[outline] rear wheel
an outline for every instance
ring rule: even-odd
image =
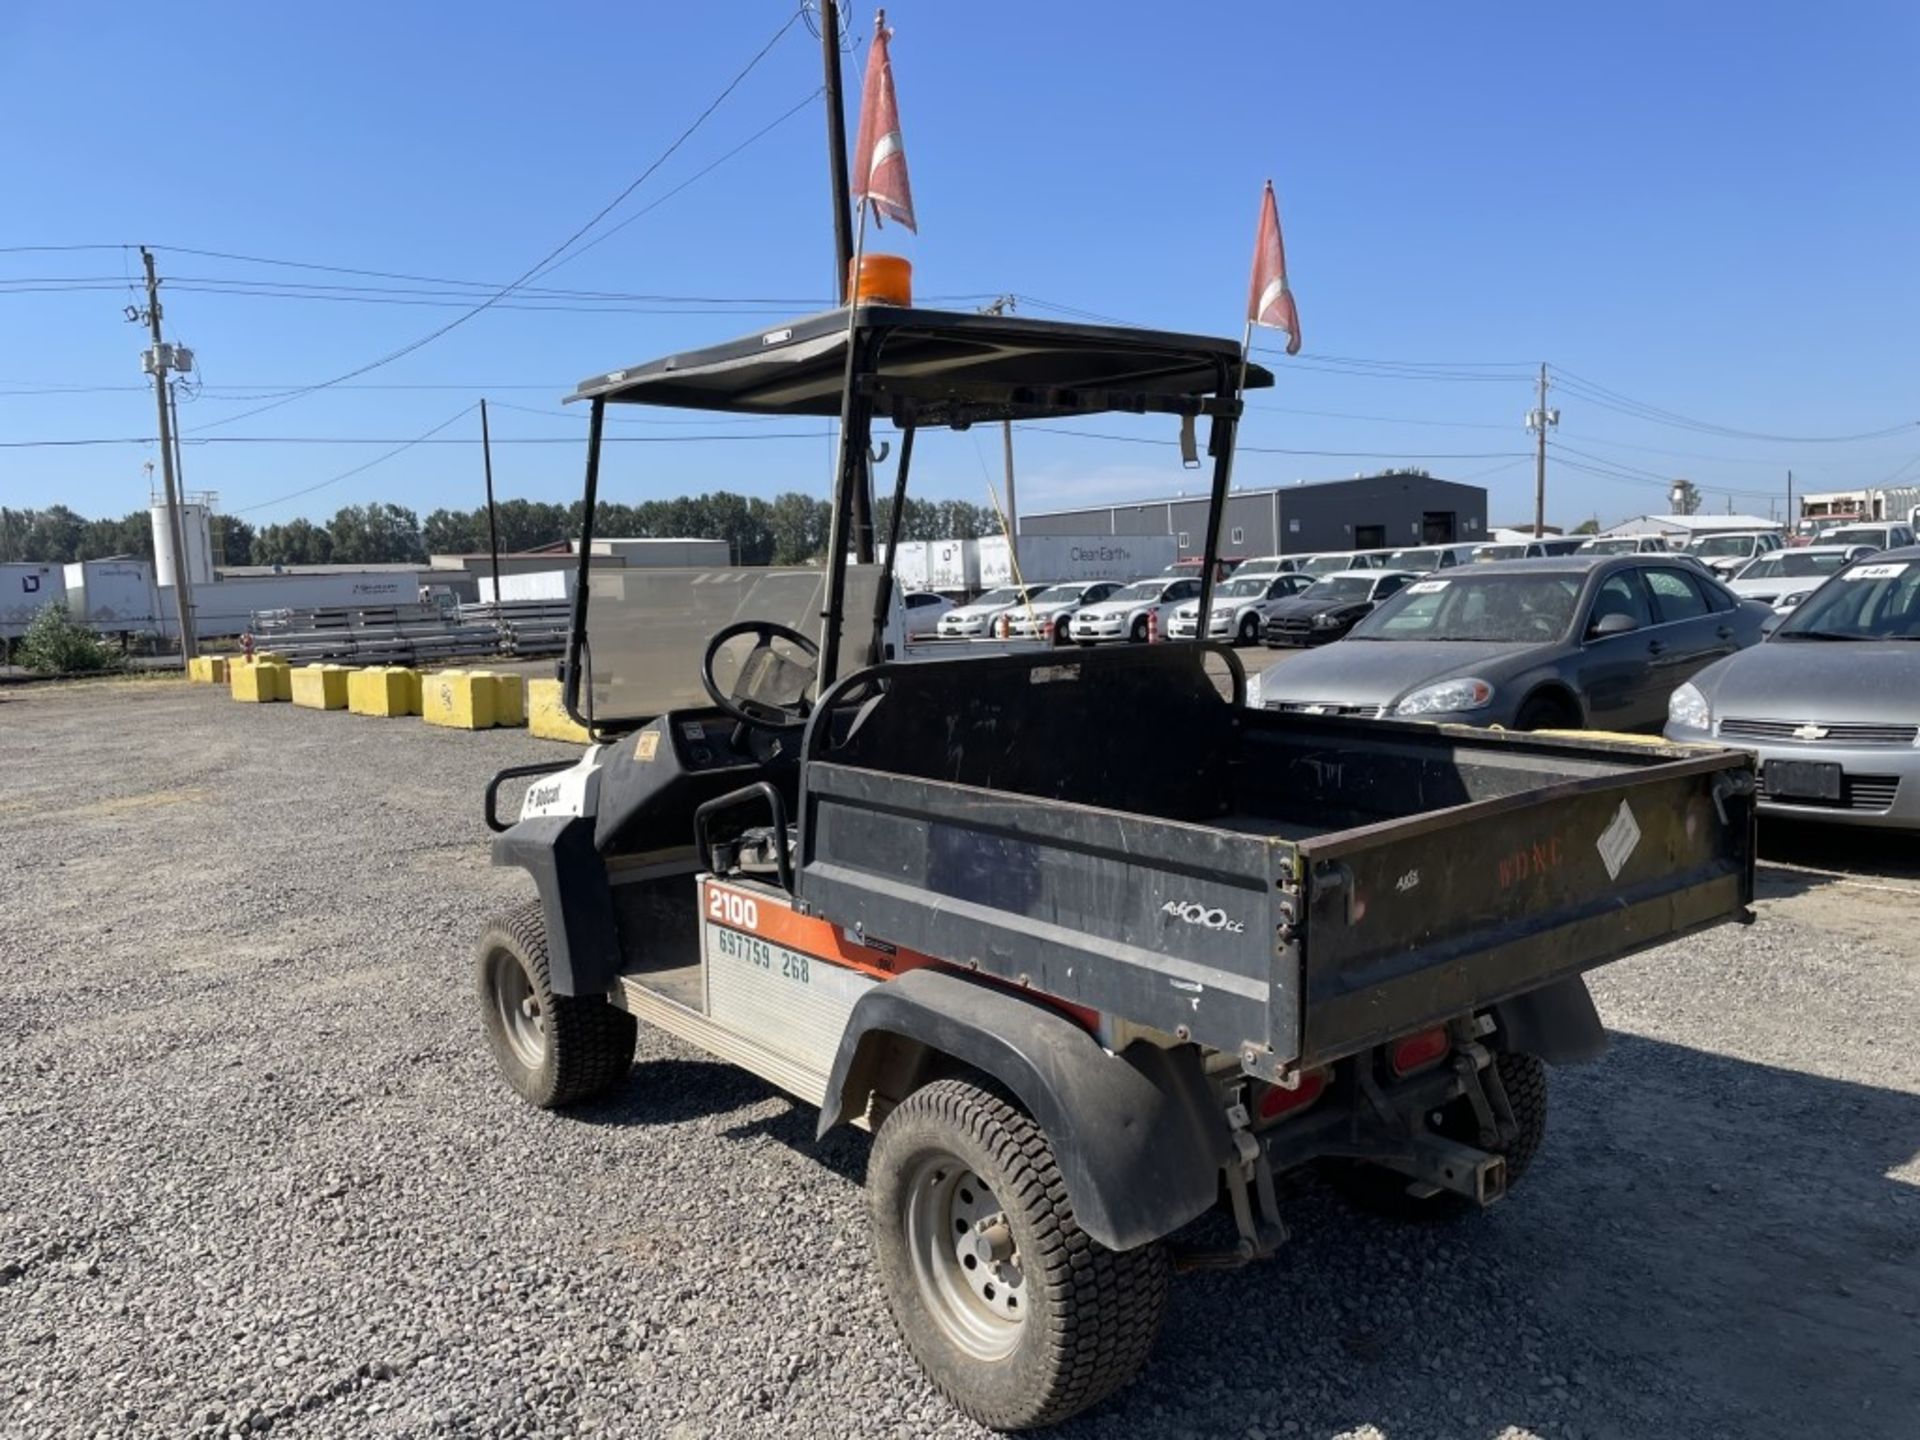
[[[1565,699],[1551,695],[1531,696],[1522,704],[1516,715],[1513,728],[1522,731],[1582,728],[1579,715]]]
[[[1158,1335],[1169,1285],[1170,1265],[1160,1245],[1118,1253],[1097,1245],[1076,1225],[1050,1145],[1034,1121],[1011,1102],[969,1081],[948,1078],[916,1090],[888,1115],[871,1147],[867,1183],[874,1252],[893,1315],[910,1350],[938,1389],[967,1416],[994,1429],[1021,1429],[1058,1423],[1125,1386],[1142,1367]]]
[[[1447,1192],[1421,1197],[1408,1192],[1413,1182],[1396,1171],[1359,1161],[1339,1161],[1329,1166],[1326,1174],[1337,1190],[1358,1207],[1389,1218],[1422,1221],[1447,1220],[1461,1215],[1476,1207],[1467,1197]],[[1508,1144],[1491,1149],[1505,1158],[1507,1190],[1517,1187],[1544,1141],[1547,1119],[1547,1084],[1544,1063],[1534,1055],[1512,1052],[1494,1052],[1492,1063],[1514,1114],[1516,1132]],[[1471,1146],[1479,1143],[1478,1124],[1470,1102],[1461,1097],[1427,1117],[1429,1129],[1445,1137]]]
[[[1144,643],[1148,640],[1149,626],[1147,617],[1141,616],[1134,621],[1131,628],[1130,637],[1132,642],[1137,644]]]
[[[509,1084],[529,1102],[544,1109],[560,1107],[602,1094],[624,1080],[631,1070],[637,1035],[636,1019],[601,996],[558,996],[552,990],[542,905],[535,900],[489,923],[477,950],[476,984],[490,1048]]]

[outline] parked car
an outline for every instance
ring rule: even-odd
[[[1253,557],[1243,561],[1236,567],[1233,573],[1237,577],[1259,574],[1274,574],[1293,573],[1299,571],[1306,562],[1314,557],[1310,554],[1294,554]]]
[[[1321,714],[1409,718],[1532,729],[1585,727],[1657,731],[1665,721],[1668,696],[1677,686],[1714,660],[1760,641],[1768,608],[1736,597],[1694,567],[1656,556],[1567,556],[1469,567],[1415,580],[1362,621],[1342,643],[1273,666],[1250,682],[1249,704]]]
[[[970,602],[950,609],[939,618],[935,633],[939,638],[969,638],[992,635],[994,623],[1002,613],[1020,607],[1046,587],[1038,584],[999,587],[986,592]]]
[[[1767,642],[1716,662],[1674,690],[1665,733],[1674,740],[1719,742],[1753,751],[1758,761],[1761,813],[1868,826],[1920,829],[1920,621],[1920,545],[1875,553],[1850,565],[1794,609]]]
[[[1574,553],[1607,555],[1622,554],[1669,553],[1671,548],[1665,537],[1656,535],[1632,535],[1628,536],[1595,537],[1582,541]]]
[[[1154,627],[1164,634],[1171,610],[1181,602],[1198,597],[1202,582],[1192,575],[1181,577],[1161,577],[1133,582],[1100,603],[1086,606],[1075,613],[1070,624],[1071,639],[1084,645],[1106,641],[1128,641],[1139,643],[1147,641]]]
[[[1335,574],[1356,570],[1380,569],[1384,552],[1359,551],[1341,552],[1320,552],[1303,558],[1297,570],[1316,579]]]
[[[1202,563],[1199,558],[1176,560],[1161,572],[1163,577],[1169,578],[1190,577],[1197,579],[1201,574]],[[1235,572],[1242,562],[1239,558],[1222,557],[1216,563],[1215,582],[1219,582]]]
[[[1821,533],[1816,543],[1823,545],[1862,545],[1876,551],[1911,546],[1916,543],[1916,534],[1910,525],[1898,523],[1860,523],[1834,528]]]
[[[1121,588],[1121,581],[1076,581],[1053,584],[1034,594],[1030,606],[1019,607],[1008,614],[1009,634],[1014,637],[1051,636],[1058,645],[1068,643],[1071,616],[1084,606],[1106,600]]]
[[[1207,638],[1226,639],[1245,646],[1260,640],[1263,626],[1278,604],[1315,584],[1309,577],[1293,572],[1283,574],[1247,573],[1240,572],[1215,589]],[[1174,639],[1193,639],[1198,629],[1198,599],[1180,605],[1170,614],[1167,635]]]
[[[944,595],[929,591],[912,591],[903,596],[904,615],[907,638],[914,639],[936,634],[939,618],[955,607],[953,601]]]
[[[1779,533],[1768,531],[1722,532],[1696,537],[1686,548],[1689,554],[1723,577],[1729,577],[1753,558],[1783,547],[1784,543]]]
[[[1852,561],[1875,552],[1865,545],[1823,545],[1775,550],[1749,561],[1727,584],[1739,596],[1770,605],[1780,611],[1790,610]]]
[[[1386,555],[1384,568],[1421,573],[1426,573],[1470,563],[1476,546],[1470,544],[1447,544],[1395,550]]]
[[[1523,542],[1490,542],[1473,546],[1471,559],[1477,564],[1519,559],[1543,558],[1576,553],[1584,542],[1577,537],[1546,537]]]
[[[1321,645],[1342,638],[1380,602],[1420,578],[1417,573],[1405,571],[1352,570],[1322,577],[1293,597],[1272,603],[1261,636],[1269,647],[1300,647]]]

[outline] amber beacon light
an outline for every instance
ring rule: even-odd
[[[874,303],[912,307],[912,264],[903,256],[869,253],[861,255],[851,289],[856,303]]]

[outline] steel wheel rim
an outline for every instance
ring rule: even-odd
[[[907,1247],[921,1301],[946,1338],[971,1358],[988,1363],[1006,1358],[1020,1343],[1029,1307],[1022,1266],[1005,1210],[989,1188],[955,1156],[940,1153],[923,1160],[910,1178],[904,1207]]]
[[[506,950],[498,950],[491,959],[490,988],[500,1029],[516,1059],[530,1070],[538,1070],[544,1062],[546,1046],[544,1009],[530,979],[516,957]]]

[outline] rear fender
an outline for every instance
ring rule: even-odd
[[[1091,1238],[1112,1250],[1127,1250],[1162,1237],[1208,1210],[1218,1197],[1219,1172],[1234,1150],[1225,1115],[1203,1073],[1198,1050],[1190,1044],[1167,1050],[1141,1041],[1114,1055],[1062,1014],[1000,989],[940,971],[922,968],[868,991],[855,1006],[841,1040],[823,1102],[819,1134],[865,1114],[874,1095],[896,1100],[945,1058],[963,1063],[1004,1086],[1038,1124],[1052,1147],[1078,1223]],[[891,1096],[889,1080],[905,1083]]]
[[[1493,1043],[1497,1048],[1536,1055],[1545,1062],[1558,1065],[1579,1064],[1597,1059],[1607,1048],[1606,1034],[1584,979],[1575,974],[1492,1006],[1498,1028]]]

